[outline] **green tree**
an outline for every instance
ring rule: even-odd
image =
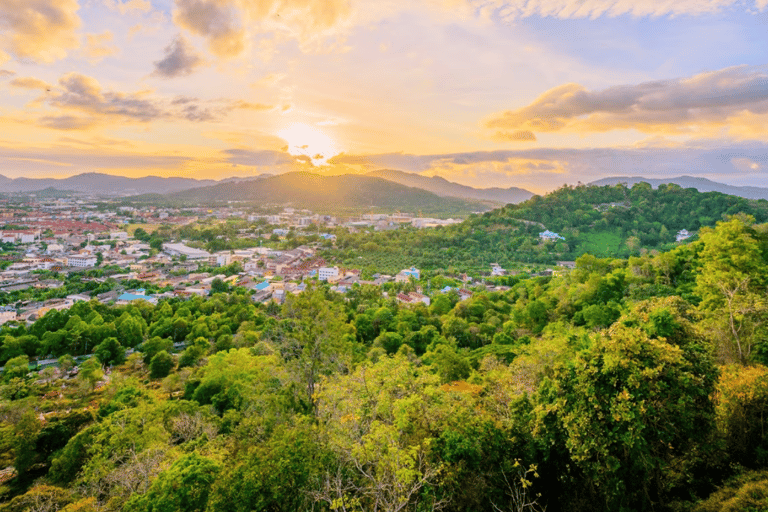
[[[86,385],[91,390],[94,388],[96,383],[102,379],[104,375],[100,361],[95,357],[91,357],[79,366],[78,379]]]
[[[9,360],[5,365],[3,372],[3,380],[7,382],[14,378],[24,378],[29,372],[29,358],[25,355],[20,355]]]
[[[221,464],[201,455],[193,453],[181,457],[168,469],[160,474],[144,495],[136,495],[127,502],[124,509],[139,512],[203,512],[206,508],[211,489],[216,480],[221,469]]]
[[[282,337],[280,348],[289,367],[293,369],[298,380],[305,389],[304,398],[311,409],[315,409],[315,390],[321,376],[336,371],[344,371],[351,365],[353,332],[340,305],[327,300],[321,289],[311,289],[297,296],[288,297],[282,309],[282,316],[288,323]]]
[[[681,339],[681,345],[671,345],[662,338],[654,338],[638,327],[627,327],[618,323],[605,336],[601,336],[571,363],[557,370],[554,390],[544,387],[545,394],[551,393],[564,434],[565,446],[574,462],[593,485],[607,510],[633,510],[648,509],[655,503],[662,503],[665,498],[665,476],[677,459],[704,447],[714,427],[714,409],[710,399],[718,373],[700,345],[691,339]]]
[[[161,350],[152,357],[150,364],[150,378],[154,379],[158,379],[166,377],[174,367],[174,361],[172,356],[165,350]]]
[[[107,338],[94,348],[94,354],[104,365],[117,365],[122,364],[125,360],[125,349],[121,346],[119,341],[114,337]]]
[[[728,362],[734,361],[745,365],[753,355],[754,348],[765,333],[768,316],[768,301],[765,294],[768,287],[767,240],[754,229],[754,218],[746,216],[736,216],[725,222],[719,222],[714,230],[702,229],[700,239],[704,247],[700,253],[701,269],[696,281],[696,291],[701,298],[700,309],[705,315],[705,322],[719,348],[719,357]]]

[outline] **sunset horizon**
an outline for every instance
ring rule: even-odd
[[[768,74],[763,58],[766,2],[734,0],[626,3],[615,0],[533,2],[528,0],[427,0],[417,3],[347,1],[151,0],[39,0],[32,2],[1,0],[0,15],[6,33],[0,38],[0,87],[5,92],[0,109],[4,129],[0,142],[0,174],[12,178],[60,178],[91,172],[131,177],[158,176],[217,180],[298,171],[333,175],[391,169],[444,179],[476,188],[519,187],[541,194],[564,185],[616,176],[662,178],[690,175],[735,186],[762,186],[768,155]]]

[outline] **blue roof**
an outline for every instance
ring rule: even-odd
[[[268,281],[264,281],[264,282],[258,284],[254,286],[254,289],[257,290],[261,291],[264,290],[270,286],[270,284]]]
[[[153,297],[145,295],[141,295],[129,293],[125,293],[120,295],[117,300],[122,301],[145,300],[149,301],[154,299]]]

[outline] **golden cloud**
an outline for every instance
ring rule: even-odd
[[[0,26],[4,29],[0,39],[0,46],[16,58],[48,63],[65,57],[68,50],[78,47],[78,38],[75,33],[80,25],[80,19],[75,12],[80,8],[77,0],[0,0]]]
[[[594,19],[602,16],[615,17],[625,15],[640,17],[650,17],[684,15],[701,15],[715,13],[739,5],[746,4],[747,10],[756,9],[762,12],[768,5],[768,0],[704,0],[648,0],[638,1],[614,0],[464,0],[464,6],[482,12],[494,11],[498,16],[508,21],[534,16],[553,17],[566,19],[581,18],[589,18]],[[458,0],[442,0],[448,4],[455,4]]]
[[[43,81],[32,77],[20,77],[14,79],[10,81],[10,85],[20,88],[31,89],[35,89],[46,90],[50,89],[50,85]]]
[[[109,44],[113,39],[113,35],[111,31],[108,30],[101,34],[86,34],[86,44],[84,51],[86,58],[93,64],[99,62],[104,58],[115,54],[119,51],[117,47]]]
[[[322,42],[339,37],[339,29],[348,25],[352,11],[350,0],[176,0],[176,7],[173,17],[176,24],[192,33],[207,38],[211,52],[221,57],[231,57],[239,54],[246,48],[248,33],[274,33],[298,40],[305,49],[320,46]]]
[[[601,91],[591,91],[580,85],[571,83],[558,86],[544,93],[528,106],[495,114],[484,121],[485,127],[494,131],[492,138],[503,140],[517,140],[515,134],[564,131],[577,132],[604,132],[619,129],[633,129],[650,133],[677,133],[697,135],[711,135],[725,127],[730,128],[741,120],[747,121],[750,116],[768,114],[768,75],[761,69],[740,66],[702,74],[686,78],[612,87]]]

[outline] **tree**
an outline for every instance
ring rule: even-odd
[[[280,349],[284,356],[288,366],[292,367],[298,380],[304,388],[306,404],[314,411],[316,406],[315,401],[315,389],[321,375],[336,371],[345,371],[351,364],[351,349],[354,338],[351,326],[347,324],[346,316],[340,306],[327,300],[321,289],[310,289],[297,296],[288,297],[282,309],[282,316],[288,323],[280,339]]]
[[[75,366],[75,361],[73,357],[69,354],[65,354],[60,357],[57,361],[58,366],[63,375],[67,373]]]
[[[145,364],[149,364],[154,356],[161,351],[169,352],[173,348],[173,344],[171,340],[162,338],[158,336],[155,336],[146,341],[142,346],[141,349],[144,355],[143,360]]]
[[[663,502],[665,487],[664,476],[675,459],[702,448],[714,428],[714,409],[710,399],[718,372],[699,343],[691,339],[679,339],[680,344],[671,345],[662,338],[651,337],[639,327],[628,327],[619,322],[610,329],[606,336],[599,336],[589,349],[578,355],[573,362],[557,370],[553,390],[545,386],[542,393],[553,396],[567,451],[597,492],[609,510],[632,509],[649,509],[655,503]]]
[[[768,290],[768,269],[766,263],[766,240],[754,228],[754,217],[736,216],[725,222],[719,222],[714,230],[702,229],[700,239],[704,247],[700,255],[701,269],[696,281],[696,291],[701,298],[700,309],[705,315],[705,322],[717,344],[720,357],[725,361],[746,364],[753,355],[754,348],[764,333],[768,316],[768,302],[765,295]]]
[[[161,350],[151,359],[150,366],[150,378],[155,379],[165,378],[170,372],[173,369],[174,363],[173,357],[167,352],[165,350]]]
[[[112,337],[107,338],[94,348],[94,354],[104,365],[117,365],[122,364],[125,360],[125,349],[120,344],[116,337]]]
[[[193,453],[181,457],[168,469],[160,474],[150,487],[146,494],[133,496],[125,505],[125,510],[132,510],[138,512],[203,512],[206,508],[211,488],[216,480],[221,468],[220,464],[206,457]]]
[[[96,357],[91,357],[80,365],[78,375],[78,379],[86,385],[91,390],[94,388],[96,383],[102,379],[104,375],[101,364]]]
[[[25,355],[20,355],[9,360],[4,367],[3,376],[4,381],[8,382],[13,378],[24,378],[29,372],[29,358]]]

